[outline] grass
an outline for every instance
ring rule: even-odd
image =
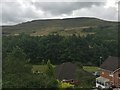
[[[83,69],[79,69],[77,73],[78,74],[77,77],[80,80],[81,83],[80,83],[80,86],[84,88],[84,87],[88,87],[89,88],[93,87],[93,86],[95,86],[93,82],[95,81],[95,76],[92,75],[92,74],[88,73],[88,72],[98,71],[99,69],[98,67],[94,67],[94,66],[83,66]],[[33,68],[32,69],[35,72],[35,71],[39,71],[40,73],[45,73],[47,69],[47,65],[33,65]],[[52,66],[55,68],[55,65]],[[83,69],[85,69],[83,70]],[[84,70],[86,70],[84,71]],[[87,71],[87,72],[86,71]]]
[[[88,72],[95,72],[100,70],[100,68],[99,67],[91,66],[83,66],[83,69]]]
[[[34,71],[45,72],[47,68],[47,65],[33,65],[32,71]],[[100,70],[100,68],[99,67],[91,66],[83,66],[83,69],[88,72],[95,72]],[[55,67],[55,65],[52,66]]]
[[[35,71],[33,72],[38,71],[43,73],[46,72],[47,68],[47,65],[33,65],[32,71]],[[56,65],[53,65],[53,69],[55,66]]]
[[[106,33],[104,32],[108,31],[114,36],[112,32],[111,30],[114,30],[113,31],[117,30],[116,27],[118,26],[117,23],[116,21],[116,23],[110,22],[106,21],[108,22],[95,18],[69,18],[67,19],[61,19],[55,20],[57,19],[47,20],[37,20],[29,22],[23,23],[17,25],[9,26],[3,26],[2,28],[4,33],[7,33],[4,35],[11,35],[18,34],[24,32],[33,36],[38,36],[47,35],[51,33],[57,33],[61,35],[68,36],[72,34],[77,34],[79,35],[80,33],[80,36],[84,36],[90,34],[95,34],[90,32],[85,33],[87,32],[82,32],[82,30],[85,31],[82,29],[87,29],[88,27],[88,29],[92,27],[92,28],[96,28],[97,26],[97,29],[93,30],[96,32],[96,31],[100,31],[101,32],[101,25],[103,27],[104,27],[102,31],[103,36],[105,34],[106,36]],[[105,26],[107,26],[108,30],[107,31]],[[100,30],[96,30],[99,29],[100,29]],[[112,29],[110,30],[108,29]]]
[[[34,71],[45,72],[47,69],[47,65],[33,65],[32,71]]]

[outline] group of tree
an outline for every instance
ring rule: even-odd
[[[2,86],[3,90],[6,88],[8,89],[11,88],[42,88],[57,87],[58,85],[58,83],[53,74],[54,74],[53,68],[49,60],[47,64],[47,69],[45,73],[37,74],[33,74],[32,71],[32,66],[33,65],[29,64],[28,59],[27,59],[25,54],[21,48],[17,47],[13,49],[11,53],[7,54],[6,58],[4,58],[2,64],[3,62],[2,79]]]
[[[99,65],[99,60],[101,55],[102,59],[103,60],[109,56],[118,56],[118,40],[114,39],[110,40],[101,38],[95,35],[88,35],[85,37],[76,36],[74,33],[72,36],[61,36],[57,34],[58,35],[38,36],[31,36],[23,33],[17,36],[3,36],[2,50],[3,72],[2,71],[3,77],[3,83],[2,83],[4,88],[17,88],[28,88],[26,87],[32,88],[36,87],[39,88],[44,87],[42,88],[55,87],[61,87],[62,83],[59,82],[55,79],[54,70],[52,66],[51,63],[55,64],[60,64],[64,62],[79,62],[84,65]],[[32,64],[45,64],[46,62],[48,67],[46,73],[34,74],[32,72]],[[50,64],[50,61],[47,60],[52,60]]]
[[[17,47],[18,47],[23,50],[23,51],[26,55],[26,57],[29,63],[33,64],[37,64],[46,63],[49,58],[53,64],[59,64],[65,62],[80,62],[84,65],[99,65],[99,61],[101,56],[103,61],[109,56],[118,56],[118,40],[114,39],[109,40],[107,39],[100,38],[94,35],[87,35],[86,37],[82,37],[74,35],[74,34],[71,36],[50,35],[46,36],[31,36],[26,34],[22,34],[18,36],[9,36],[3,37],[3,41],[2,45],[3,59],[5,59],[8,54],[9,53],[10,53]]]

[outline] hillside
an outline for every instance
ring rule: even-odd
[[[82,36],[84,35],[84,36],[88,34],[94,34],[97,32],[95,31],[102,30],[107,30],[105,29],[114,30],[116,33],[117,27],[117,22],[115,22],[105,21],[100,19],[94,18],[82,17],[80,18],[73,18],[59,19],[55,19],[39,20],[35,20],[27,22],[21,23],[16,25],[10,26],[2,26],[3,34],[4,35],[18,35],[20,33],[24,32],[34,36],[42,35],[55,34],[59,34],[64,36],[68,36],[74,34]]]

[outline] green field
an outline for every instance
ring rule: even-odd
[[[47,67],[47,65],[33,65],[32,71],[37,71],[45,73],[44,72],[46,71]],[[95,72],[100,70],[100,68],[95,66],[83,66],[83,69],[88,72]],[[52,66],[55,67],[55,65]]]
[[[83,69],[86,71],[91,72],[95,72],[100,70],[100,68],[99,67],[91,66],[83,66]]]
[[[46,72],[47,68],[47,65],[33,65],[32,71],[34,72],[38,71],[43,73]],[[52,66],[55,67],[55,65]]]
[[[45,65],[33,65],[32,71],[34,71],[45,72],[47,68],[47,66]]]

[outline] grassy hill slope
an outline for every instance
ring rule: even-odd
[[[39,20],[35,20],[27,22],[21,23],[16,25],[10,26],[2,26],[3,30],[3,34],[6,35],[18,35],[18,34],[23,32],[27,33],[31,35],[37,36],[40,35],[57,34],[63,35],[63,36],[75,34],[79,35],[83,36],[81,35],[94,34],[96,33],[92,31],[91,32],[87,32],[83,30],[90,29],[97,29],[95,28],[100,29],[100,28],[104,29],[109,28],[116,29],[114,28],[118,25],[117,24],[116,22],[105,21],[100,19],[94,18],[82,17],[80,18],[73,18],[59,19],[55,19]]]

